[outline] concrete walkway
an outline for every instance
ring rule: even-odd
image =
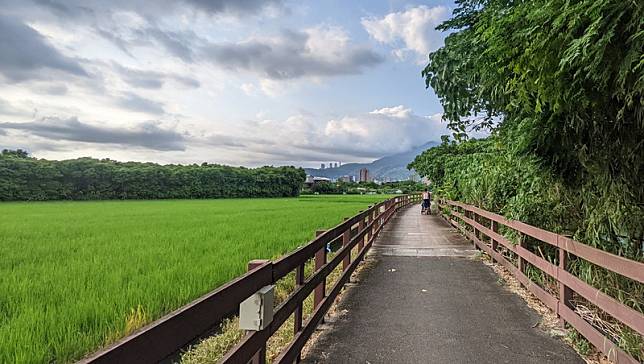
[[[585,363],[574,351],[559,339],[551,337],[536,326],[541,318],[517,296],[498,283],[498,276],[488,267],[472,257],[472,246],[439,217],[420,215],[418,205],[398,213],[385,228],[374,245],[368,266],[361,272],[357,284],[347,290],[338,307],[335,322],[328,322],[305,359],[307,363],[558,363]]]

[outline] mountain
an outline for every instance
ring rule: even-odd
[[[429,142],[405,152],[383,157],[370,163],[350,163],[334,168],[317,169],[315,168],[305,168],[306,174],[318,177],[325,177],[333,179],[348,175],[358,177],[360,168],[368,168],[370,177],[381,180],[388,178],[392,180],[406,180],[415,173],[407,169],[407,165],[418,155],[424,151],[440,144],[439,142]]]

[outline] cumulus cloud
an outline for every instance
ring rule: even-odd
[[[270,120],[248,121],[240,125],[241,134],[225,136],[218,135],[214,138],[205,138],[198,142],[221,147],[229,147],[235,149],[242,149],[248,153],[261,154],[261,158],[277,159],[284,158],[302,163],[313,161],[332,159],[350,160],[361,159],[374,159],[390,154],[401,152],[430,141],[440,140],[440,136],[446,133],[445,126],[440,122],[441,115],[424,116],[415,114],[411,109],[401,105],[376,109],[371,112],[323,120],[311,115],[297,114],[282,120]],[[235,141],[232,144],[225,141]]]
[[[45,71],[57,71],[76,76],[89,76],[77,60],[62,54],[56,49],[36,30],[17,19],[0,14],[0,59],[0,74],[10,81],[15,82],[37,78],[43,78],[47,76]]]
[[[147,122],[141,123],[132,128],[117,128],[94,125],[80,121],[75,117],[66,118],[52,117],[46,117],[30,122],[19,123],[5,122],[0,122],[0,131],[6,132],[10,130],[26,132],[32,135],[56,141],[63,140],[87,143],[108,144],[114,144],[132,147],[141,147],[161,151],[180,151],[185,149],[185,136],[175,130],[162,128],[158,122]]]
[[[359,151],[368,151],[371,156],[378,157],[383,155],[405,151],[429,141],[439,140],[441,135],[445,133],[445,127],[440,123],[441,114],[429,116],[417,115],[410,109],[402,105],[379,109],[368,113],[355,116],[347,116],[328,121],[324,128],[324,139],[329,141],[326,147],[330,150],[341,147],[348,148],[355,153]]]
[[[386,44],[394,48],[393,52],[399,59],[405,59],[411,53],[417,61],[421,62],[427,54],[441,47],[443,35],[434,28],[449,17],[448,7],[443,6],[430,7],[422,5],[404,11],[391,13],[381,18],[375,17],[363,18],[361,22],[364,28],[372,38],[381,43]]]
[[[216,65],[228,69],[239,71],[251,71],[266,79],[281,80],[293,79],[308,76],[330,76],[361,73],[364,69],[378,64],[383,61],[382,57],[367,47],[351,44],[347,33],[340,27],[319,26],[302,31],[286,30],[279,35],[274,37],[256,38],[241,42],[233,43],[214,43],[207,46],[203,49],[204,56]]]

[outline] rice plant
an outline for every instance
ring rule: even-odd
[[[0,206],[0,363],[70,362],[118,339],[157,318],[185,304],[244,272],[250,259],[267,259],[284,254],[311,239],[315,230],[329,228],[386,196],[352,196],[348,195],[269,199],[128,201],[5,203]]]

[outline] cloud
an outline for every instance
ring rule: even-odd
[[[31,113],[31,111],[24,108],[18,107],[16,106],[12,103],[8,101],[1,98],[0,99],[0,115],[17,116],[23,116],[27,115]]]
[[[186,2],[191,4],[198,8],[210,13],[228,13],[240,15],[245,15],[257,13],[267,9],[268,8],[278,8],[283,6],[283,0],[187,0]]]
[[[162,128],[158,122],[143,122],[132,128],[116,128],[93,125],[79,121],[76,117],[65,118],[51,117],[46,117],[30,122],[20,123],[0,122],[0,131],[16,130],[26,132],[30,134],[55,141],[60,140],[102,144],[115,144],[136,147],[141,147],[161,151],[181,151],[185,149],[185,139],[184,135],[174,130]]]
[[[187,87],[196,88],[200,86],[200,82],[193,78],[154,71],[141,70],[125,67],[119,64],[113,63],[113,68],[127,84],[133,87],[147,89],[160,89],[166,81],[171,80],[175,81]]]
[[[169,77],[189,88],[197,88],[201,86],[201,83],[197,79],[189,77],[176,75],[168,76],[165,77]]]
[[[256,159],[278,159],[286,158],[290,161],[307,162],[323,160],[339,160],[374,159],[382,156],[405,151],[429,141],[439,141],[441,135],[448,133],[440,120],[442,115],[423,116],[415,114],[410,108],[400,105],[378,109],[371,112],[345,116],[328,120],[321,120],[311,115],[294,115],[283,120],[270,120],[248,121],[239,125],[240,134],[207,137],[197,142],[203,144],[231,149],[242,150],[250,154],[255,154]]]
[[[130,92],[129,92],[116,99],[116,104],[121,107],[134,111],[158,115],[165,113],[163,103],[151,100]]]
[[[393,53],[400,59],[405,59],[411,52],[417,61],[421,62],[430,52],[440,48],[444,36],[434,28],[449,17],[448,7],[442,6],[427,7],[423,5],[400,12],[391,13],[382,18],[373,17],[361,19],[362,25],[372,38],[381,43],[394,47]]]
[[[1,0],[3,13],[18,18],[27,19],[31,22],[59,23],[65,26],[73,25],[92,28],[96,34],[110,41],[125,53],[133,57],[130,47],[153,43],[186,62],[194,62],[194,52],[192,45],[197,44],[198,36],[191,30],[164,29],[157,24],[172,24],[172,17],[195,18],[201,15],[242,18],[257,15],[274,14],[278,11],[286,10],[283,0],[155,0],[152,7],[149,0],[113,0],[109,1],[67,0]]]
[[[58,96],[67,94],[69,90],[65,84],[59,83],[46,83],[41,85],[37,85],[32,88],[33,91],[40,94],[50,95],[54,95]]]
[[[383,58],[369,48],[351,44],[347,33],[340,27],[319,26],[302,31],[284,30],[279,36],[266,38],[258,38],[236,43],[214,43],[204,47],[203,52],[204,56],[216,65],[228,69],[236,71],[251,71],[264,78],[276,80],[283,80],[299,78],[308,76],[315,77],[331,76],[351,74],[359,74],[366,68],[374,66],[383,62]]]
[[[327,146],[331,148],[338,147],[346,148],[348,152],[369,151],[371,155],[376,157],[404,151],[427,142],[440,139],[440,135],[445,134],[445,126],[440,122],[441,115],[424,116],[416,114],[410,109],[400,105],[398,106],[378,109],[368,113],[354,116],[347,116],[328,121],[324,128],[324,139],[330,141]]]
[[[139,38],[152,40],[157,44],[161,46],[174,56],[184,61],[189,63],[194,61],[194,52],[191,46],[196,43],[199,39],[194,32],[188,31],[173,31],[163,30],[157,27],[148,27],[136,30],[136,34]]]
[[[283,8],[285,0],[184,0],[180,1],[174,0],[156,0],[153,7],[148,0],[123,0],[101,1],[73,0],[5,0],[7,3],[24,8],[26,6],[34,6],[55,15],[76,18],[89,18],[120,11],[138,12],[150,17],[158,17],[166,13],[171,13],[186,7],[211,15],[220,14],[226,14],[238,16],[244,16],[258,14],[269,10]]]
[[[138,70],[114,64],[114,68],[124,81],[130,85],[137,88],[152,89],[159,89],[163,86],[164,80],[163,76],[161,73],[153,71]]]
[[[46,70],[54,70],[77,76],[89,76],[76,60],[62,54],[48,43],[46,39],[34,29],[20,21],[11,17],[0,14],[0,69],[0,73],[10,81],[17,82],[29,79],[47,78]]]
[[[374,115],[380,115],[392,117],[402,119],[406,119],[412,117],[413,114],[411,109],[406,108],[402,105],[392,107],[387,107],[375,110],[370,112],[369,114]]]

